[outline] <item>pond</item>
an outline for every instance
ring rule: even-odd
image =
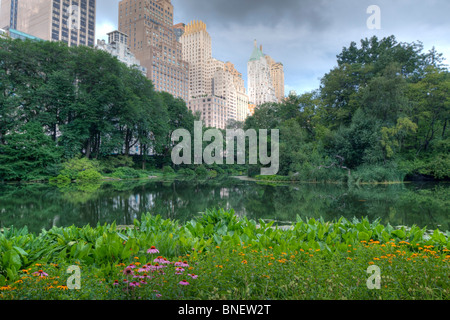
[[[327,222],[344,217],[349,219],[367,217],[372,221],[378,218],[384,224],[426,227],[432,229],[450,230],[450,183],[416,183],[352,186],[333,184],[265,184],[228,177],[206,181],[188,180],[158,181],[147,180],[131,181],[115,181],[83,185],[73,183],[68,185],[30,184],[0,184],[0,228],[27,226],[30,232],[38,233],[43,229],[54,227],[95,225],[115,222],[119,225],[130,225],[144,213],[158,214],[165,218],[177,219],[181,222],[194,218],[209,208],[219,208],[234,209],[237,215],[253,219],[277,220],[281,225],[296,220],[297,216],[303,218],[322,218]]]

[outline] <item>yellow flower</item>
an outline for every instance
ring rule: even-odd
[[[247,264],[247,260],[243,260],[242,263],[243,264]]]
[[[68,290],[68,287],[66,286],[57,286],[58,289],[64,290]]]

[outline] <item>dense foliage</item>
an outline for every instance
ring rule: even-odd
[[[362,40],[360,48],[354,42],[337,56],[337,66],[322,78],[320,89],[300,96],[290,95],[282,104],[265,104],[256,109],[254,116],[247,119],[245,127],[256,129],[280,129],[280,175],[289,176],[294,180],[373,181],[403,181],[405,176],[422,175],[437,179],[448,179],[450,175],[450,140],[447,127],[450,115],[450,73],[442,64],[442,55],[433,50],[424,54],[421,43],[400,43],[393,36],[379,40],[375,37]]]
[[[449,235],[436,230],[431,234],[414,226],[409,229],[381,225],[378,221],[340,219],[332,222],[299,219],[289,230],[276,229],[272,223],[237,218],[233,211],[213,210],[206,212],[200,217],[181,225],[175,220],[164,220],[159,216],[145,215],[131,227],[119,230],[115,224],[102,226],[78,228],[53,228],[36,236],[28,233],[26,229],[11,229],[0,232],[0,299],[192,299],[383,299],[449,299]],[[81,269],[81,290],[68,290],[68,275],[66,271],[69,265],[78,265]],[[381,271],[381,290],[369,290],[366,285],[368,277],[367,267],[377,265]]]
[[[400,43],[392,36],[380,40],[375,37],[362,40],[360,48],[353,42],[337,56],[337,66],[322,77],[320,89],[300,96],[290,95],[283,103],[259,105],[254,115],[246,120],[244,129],[280,129],[280,176],[290,176],[291,180],[356,182],[401,181],[406,177],[419,176],[436,179],[448,179],[450,174],[450,143],[447,127],[450,112],[450,78],[448,70],[442,66],[443,56],[434,50],[424,54],[422,43]],[[195,172],[199,175],[206,175],[205,167],[189,166],[174,166],[170,158],[172,149],[171,133],[178,128],[184,128],[193,133],[194,120],[199,116],[191,114],[183,100],[175,98],[169,94],[156,92],[151,82],[136,69],[128,67],[106,52],[86,47],[68,47],[61,43],[0,39],[0,180],[40,180],[60,175],[65,163],[82,157],[101,161],[100,166],[96,171],[109,174],[119,168],[131,166],[131,162],[123,159],[111,160],[111,154],[127,157],[137,146],[139,151],[138,160],[133,163],[135,169],[154,167],[181,170],[184,175]],[[143,174],[120,169],[115,177],[137,177]],[[223,166],[205,166],[211,175],[221,174],[225,170]],[[250,176],[258,174],[260,167],[252,165],[247,168]],[[83,179],[96,179],[96,173],[81,173]],[[230,121],[228,128],[243,128],[242,123]],[[73,180],[77,177],[61,174]]]
[[[183,101],[168,94],[156,92],[151,82],[136,69],[128,67],[106,52],[82,46],[69,48],[65,44],[56,42],[40,42],[0,39],[0,180],[37,180],[41,177],[57,176],[63,162],[81,156],[90,159],[104,159],[113,153],[129,155],[131,149],[138,146],[144,161],[142,166],[145,170],[145,155],[151,150],[160,155],[167,155],[171,147],[171,131],[180,127],[190,130],[195,118]]]

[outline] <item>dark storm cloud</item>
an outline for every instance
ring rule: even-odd
[[[225,0],[172,0],[173,4],[182,12],[184,16],[193,17],[222,26],[237,23],[243,26],[262,24],[273,27],[286,21],[290,21],[295,25],[308,25],[311,27],[320,29],[324,26],[326,26],[328,21],[324,15],[327,0],[305,0],[301,1],[297,0]]]
[[[450,0],[444,0],[270,0],[171,0],[174,7],[174,23],[182,22],[187,23],[193,20],[201,20],[205,22],[212,38],[213,56],[218,59],[233,62],[246,80],[247,62],[253,48],[253,40],[257,39],[259,44],[264,44],[264,52],[284,64],[285,72],[286,91],[293,89],[302,92],[318,88],[320,78],[336,65],[336,55],[340,53],[344,46],[349,46],[352,41],[359,43],[361,39],[375,35],[380,38],[394,34],[398,41],[411,42],[419,40],[423,42],[426,51],[435,45],[438,52],[443,52],[446,58],[450,58],[450,39],[448,35],[450,28]],[[97,0],[97,38],[105,38],[106,33],[117,27],[119,0]],[[368,30],[366,22],[368,18],[367,9],[370,5],[378,5],[381,9],[382,30]]]

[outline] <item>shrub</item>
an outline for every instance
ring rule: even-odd
[[[169,166],[165,166],[163,169],[163,174],[166,175],[174,175],[175,173],[175,172],[173,168]]]
[[[359,167],[356,171],[352,172],[352,176],[355,181],[364,182],[383,182],[390,181],[388,182],[397,181],[403,181],[407,172],[397,167],[395,163],[390,163],[385,166],[375,165],[369,166],[364,165]]]
[[[218,174],[216,170],[211,170],[208,172],[208,176],[212,178],[218,177],[217,176]]]
[[[128,156],[121,155],[117,156],[111,156],[101,162],[102,170],[105,173],[113,173],[117,168],[121,168],[126,167],[131,168],[135,165],[134,164],[132,157]]]
[[[97,181],[101,179],[102,177],[102,175],[97,171],[93,169],[87,169],[89,170],[85,170],[78,173],[77,176],[76,180],[79,181]]]
[[[430,161],[425,162],[419,161],[415,161],[413,165],[413,173],[418,173],[418,174],[430,176],[436,179],[446,179],[450,178],[450,155],[444,155],[442,154],[436,157],[435,157]]]
[[[84,157],[82,158],[74,158],[70,160],[69,160],[62,165],[63,169],[61,170],[60,174],[64,175],[68,177],[72,180],[78,179],[78,174],[81,172],[89,170],[100,171],[100,165],[98,161],[96,160],[90,160]]]
[[[62,184],[70,183],[71,181],[72,180],[68,177],[60,174],[56,177],[51,178],[50,177],[49,182],[53,183]]]
[[[204,177],[202,176],[207,176],[208,174],[208,172],[206,168],[202,165],[198,166],[195,170],[196,175],[199,176]]]

